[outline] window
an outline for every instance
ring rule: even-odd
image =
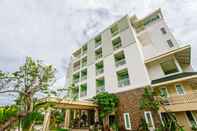
[[[175,119],[176,121],[176,117],[175,113],[172,113],[172,111],[170,115],[168,114],[170,113],[162,112],[160,114],[160,118],[163,125],[168,126],[170,121],[171,121],[171,116],[169,116],[172,115]]]
[[[152,115],[150,111],[145,111],[144,114],[146,123],[147,123],[149,130],[151,128],[155,128],[153,120]]]
[[[160,64],[163,71],[165,75],[166,75],[178,72],[179,71],[176,65],[174,60],[169,60]]]
[[[100,43],[102,40],[101,35],[98,35],[95,39],[95,43]]]
[[[114,58],[116,67],[119,67],[126,64],[125,56],[123,51],[121,51],[117,53],[114,55]]]
[[[160,30],[162,33],[162,34],[166,34],[167,32],[163,26]]]
[[[169,95],[167,89],[168,88],[162,87],[160,90],[160,96],[165,98],[168,97],[169,97]]]
[[[116,24],[112,26],[111,31],[112,36],[114,36],[118,34],[119,32],[118,24],[117,26]]]
[[[115,38],[117,39],[112,40],[113,49],[115,50],[120,48],[121,46],[121,38],[119,37]]]
[[[174,46],[171,40],[167,40],[168,45],[170,48],[174,47]]]
[[[131,130],[131,125],[129,113],[124,113],[124,117],[125,129],[127,130]]]
[[[186,111],[186,115],[189,122],[191,126],[196,125],[197,125],[196,119],[195,118],[191,111]]]
[[[130,85],[130,83],[128,71],[127,69],[124,69],[119,71],[115,74],[117,74],[118,86],[119,87],[124,87]]]
[[[80,97],[83,97],[87,95],[87,84],[84,84],[80,86]]]
[[[185,94],[184,87],[182,85],[178,84],[177,86],[176,84],[176,91],[178,95],[184,95]]]

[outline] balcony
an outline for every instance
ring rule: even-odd
[[[96,79],[96,93],[104,92],[105,90],[105,81],[104,77],[99,77],[101,78]]]
[[[76,71],[80,69],[80,66],[76,66],[78,67],[73,67],[73,70]]]
[[[113,49],[114,51],[117,50],[121,48],[121,44],[120,43],[115,45],[114,44]]]
[[[87,69],[85,69],[81,71],[81,81],[88,79],[87,78]]]
[[[87,93],[88,92],[84,91],[80,93],[80,97],[83,97],[87,95]]]
[[[101,35],[98,35],[95,39],[95,48],[99,48],[100,47],[102,42],[102,38]]]
[[[102,68],[98,69],[96,69],[96,75],[99,75],[103,73],[104,71],[104,69]]]
[[[87,44],[83,46],[82,49],[82,56],[87,54]]]
[[[118,80],[118,87],[122,87],[127,86],[130,84],[129,78],[123,78],[125,79]]]
[[[87,50],[82,52],[82,56],[86,55],[87,54]]]
[[[101,43],[100,41],[99,43],[95,43],[95,49],[100,48],[102,44]]]
[[[79,77],[78,79],[74,79],[73,81],[74,83],[78,83],[79,81]]]
[[[81,79],[81,81],[87,80],[87,76],[82,76]]]
[[[87,75],[81,77],[81,81],[83,81],[87,79]]]
[[[87,95],[87,84],[84,84],[80,86],[80,97],[83,97]]]
[[[80,59],[81,55],[81,49],[79,49],[73,53],[73,57],[75,61],[76,60]]]
[[[87,66],[87,62],[83,62],[85,63],[82,63],[82,67],[83,67]]]
[[[179,96],[174,96],[167,98],[165,98],[163,103],[162,104],[164,105],[165,109],[159,109],[164,112],[166,111],[166,110],[174,112],[178,111],[197,110],[197,93],[195,92],[193,93],[191,93]]]
[[[121,48],[121,38],[119,37],[113,40],[112,41],[113,49],[114,51],[120,48]]]
[[[116,24],[112,26],[111,31],[112,37],[116,36],[119,32],[119,29],[117,24]]]
[[[96,87],[96,93],[98,93],[105,92],[105,88],[104,85],[102,86]]]
[[[119,60],[115,62],[117,68],[118,67],[119,67],[125,64],[126,64],[126,60],[124,59],[120,59],[122,60]]]
[[[98,60],[102,58],[102,54],[99,54],[95,56],[96,58],[96,60]]]

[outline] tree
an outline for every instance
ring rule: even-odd
[[[20,111],[17,115],[10,118],[1,125],[0,129],[4,130],[20,119],[18,118],[23,118],[32,113],[34,108],[34,104],[37,99],[35,99],[38,95],[36,96],[37,93],[49,93],[48,88],[48,87],[52,86],[55,81],[55,68],[52,67],[52,65],[47,65],[42,63],[42,61],[36,61],[31,58],[32,57],[27,57],[25,62],[17,71],[10,73],[0,71],[0,93],[13,93],[17,94],[18,97],[17,101],[19,105],[20,103]]]
[[[109,128],[108,122],[108,118],[110,113],[116,112],[116,109],[118,105],[119,100],[117,96],[116,95],[105,92],[103,92],[98,94],[92,99],[94,99],[96,103],[99,107],[99,116],[102,121],[103,119],[104,130],[105,128],[105,130]]]

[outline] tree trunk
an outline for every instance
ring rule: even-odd
[[[27,107],[26,111],[20,112],[17,116],[11,117],[4,123],[1,125],[0,126],[0,131],[3,131],[8,128],[15,123],[20,119],[26,117],[27,115],[33,111],[33,103],[31,95],[29,96],[27,96],[26,101],[26,107]]]
[[[32,131],[33,129],[34,123],[36,122],[33,122],[30,126],[28,130],[28,131]]]
[[[103,120],[103,125],[104,131],[109,131],[110,130],[109,127],[109,115],[106,115],[104,119]]]
[[[14,123],[18,121],[16,120],[19,120],[19,118],[23,118],[27,116],[28,114],[28,112],[22,112],[17,115],[17,116],[9,118],[9,120],[8,120],[4,123],[1,125],[0,126],[0,131],[3,131],[8,128]]]

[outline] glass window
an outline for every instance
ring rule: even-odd
[[[124,117],[125,129],[130,130],[131,130],[131,125],[129,113],[124,113]]]
[[[112,36],[114,36],[118,34],[119,33],[119,29],[117,24],[113,25],[111,29],[110,28]]]
[[[146,122],[149,128],[154,128],[154,124],[151,112],[149,111],[145,111],[144,114]]]
[[[167,40],[168,45],[170,48],[174,47],[174,46],[173,42],[169,39],[170,40]]]
[[[191,125],[191,126],[196,125],[197,125],[196,120],[191,111],[186,111],[186,114],[187,118],[189,121]]]
[[[102,39],[101,35],[98,35],[95,39],[95,43],[101,43]]]
[[[159,30],[161,30],[162,34],[166,34],[167,33],[164,27],[163,27]]]
[[[178,95],[184,95],[185,94],[184,87],[183,86],[178,84],[177,86],[176,84],[176,91]]]
[[[160,64],[163,71],[165,75],[172,74],[170,73],[175,73],[179,71],[176,65],[174,60],[169,60]]]
[[[160,95],[161,97],[165,97],[165,98],[169,96],[167,89],[168,88],[162,87],[160,90]]]

